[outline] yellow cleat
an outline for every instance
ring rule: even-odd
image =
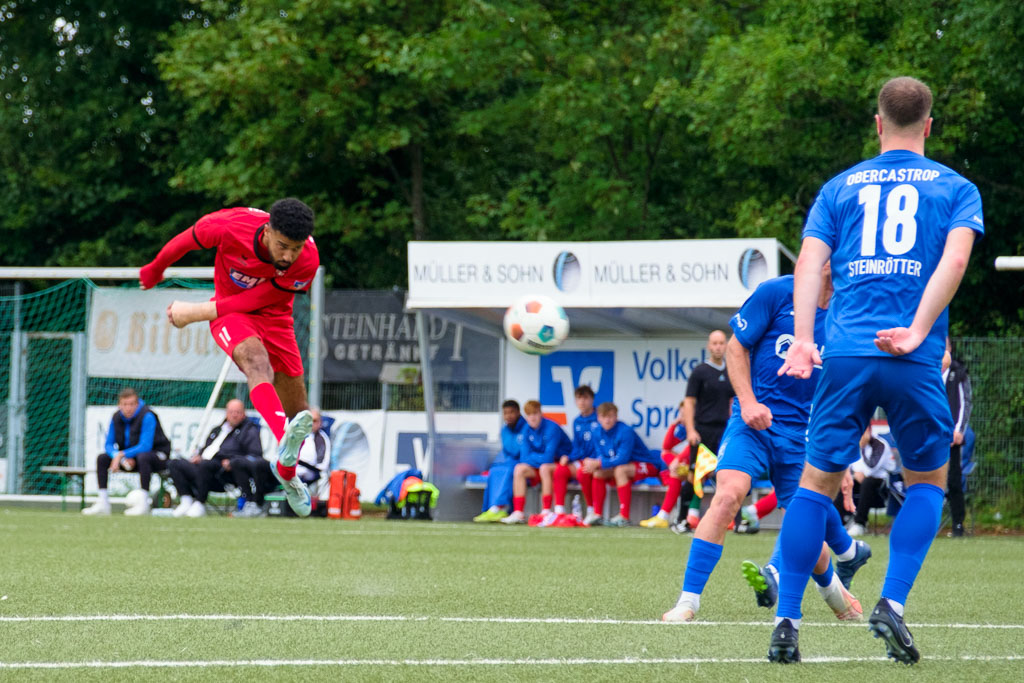
[[[640,522],[640,527],[651,528],[669,528],[669,521],[656,515]]]

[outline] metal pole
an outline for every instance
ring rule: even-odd
[[[201,443],[214,407],[233,361],[229,355],[225,359],[201,419],[195,436],[189,447],[188,451],[184,454],[186,458],[198,453],[199,449],[199,444]]]
[[[323,361],[321,347],[321,330],[322,320],[325,304],[324,267],[319,266],[313,281],[310,293],[309,348],[309,355],[308,400],[310,405],[320,407],[322,399],[323,367]]]
[[[434,390],[428,337],[429,333],[426,318],[421,309],[416,311],[416,319],[420,356],[421,372],[428,437],[425,458],[427,465],[424,476],[429,479],[431,475],[435,449],[437,441],[436,436],[434,402]]]
[[[72,343],[69,442],[69,465],[75,467],[83,467],[85,462],[85,435],[87,384],[87,351],[86,336],[84,332],[78,332],[73,334]]]
[[[22,290],[21,281],[15,282],[13,331],[11,337],[10,371],[7,415],[7,493],[18,494],[18,483],[19,457],[23,435],[21,420],[24,396],[24,378],[22,377],[24,346],[25,341],[21,329],[21,298]]]

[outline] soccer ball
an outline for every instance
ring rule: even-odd
[[[504,329],[507,337],[514,347],[528,354],[544,355],[553,351],[567,338],[569,331],[569,320],[563,308],[553,300],[544,296],[527,296],[520,299],[507,309],[504,316]]]

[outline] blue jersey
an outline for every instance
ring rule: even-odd
[[[520,458],[521,462],[536,468],[543,464],[557,462],[560,456],[570,454],[572,447],[572,442],[561,427],[553,421],[543,417],[538,428],[534,429],[527,425],[525,429]]]
[[[510,428],[507,424],[502,427],[501,432],[502,454],[506,461],[518,462],[524,439],[524,434],[527,424],[524,418],[520,416],[514,427]]]
[[[969,227],[981,235],[984,231],[981,199],[976,187],[951,169],[907,150],[893,150],[861,163],[836,176],[822,187],[809,213],[802,236],[819,238],[832,248],[831,267],[835,291],[826,323],[827,356],[890,356],[873,345],[877,330],[910,326],[927,283],[942,256],[948,232],[957,227]],[[948,310],[944,310],[919,348],[901,358],[922,363],[939,365],[947,332]]]
[[[577,461],[590,456],[588,455],[591,451],[591,440],[593,429],[600,427],[597,420],[596,411],[592,411],[590,415],[586,416],[580,415],[575,418],[573,422],[573,440],[572,452],[570,455],[570,460]]]
[[[730,321],[737,340],[750,352],[751,380],[755,398],[771,410],[774,419],[768,431],[803,441],[809,420],[810,409],[820,373],[820,367],[814,369],[809,380],[777,375],[794,340],[793,276],[783,276],[761,283]],[[814,333],[819,352],[824,356],[825,349],[820,345],[825,338],[826,310],[818,308],[816,313]],[[741,413],[738,399],[733,400],[733,416]]]
[[[599,424],[592,434],[592,457],[601,459],[601,469],[607,469],[633,462],[649,462],[657,465],[659,470],[665,468],[659,456],[652,456],[650,451],[631,427],[619,420],[610,431],[606,431]]]

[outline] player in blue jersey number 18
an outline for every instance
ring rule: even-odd
[[[782,555],[776,623],[768,653],[769,660],[785,663],[799,661],[798,637],[803,589],[819,554],[827,516],[847,466],[858,458],[858,441],[877,405],[884,409],[901,452],[907,495],[890,533],[890,558],[880,599],[868,619],[870,631],[884,640],[889,657],[911,665],[921,657],[903,620],[904,604],[939,526],[953,424],[939,369],[948,327],[948,306],[963,276],[974,242],[985,230],[978,188],[954,171],[924,157],[925,140],[931,132],[931,91],[913,77],[888,80],[879,93],[876,126],[882,153],[843,172],[822,187],[808,215],[794,282],[795,338],[779,373],[806,379],[823,359],[809,424],[805,468],[781,529],[780,540]],[[825,327],[826,348],[820,357],[815,345],[815,311],[821,285],[818,273],[826,260],[831,262],[834,292]]]

